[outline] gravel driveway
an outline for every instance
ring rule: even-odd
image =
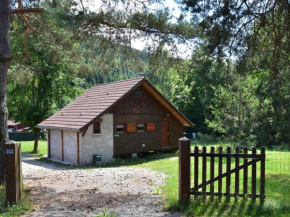
[[[69,169],[64,166],[60,166],[53,163],[38,161],[32,158],[27,153],[23,153],[23,172],[25,189],[29,190],[30,199],[34,205],[33,212],[25,216],[92,216],[101,213],[104,209],[108,212],[114,213],[120,216],[182,216],[177,212],[172,213],[163,211],[161,204],[162,197],[152,192],[158,192],[159,187],[164,184],[165,174],[142,169],[135,169],[123,167],[119,168],[102,168],[80,169]]]

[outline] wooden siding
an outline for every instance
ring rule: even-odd
[[[166,149],[174,149],[178,148],[178,139],[182,137],[183,129],[183,124],[176,118],[157,100],[142,86],[138,89],[143,89],[143,98],[136,101],[135,96],[135,91],[133,92],[112,110],[114,121],[114,156],[158,150],[162,150],[162,120],[169,120],[170,132],[170,146]],[[118,137],[115,136],[116,132],[115,125],[118,123],[155,123],[155,131],[150,132],[146,131],[145,132],[127,133],[119,133]]]

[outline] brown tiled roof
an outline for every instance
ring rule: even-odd
[[[144,78],[137,78],[135,79],[125,80],[121,81],[102,84],[93,87],[88,90],[74,101],[68,105],[52,116],[37,125],[37,127],[41,128],[71,130],[82,131],[82,130],[104,114],[110,111],[110,109],[124,98],[136,88],[142,84],[150,93],[161,103],[178,119],[186,126],[192,126],[193,124],[181,113],[168,101],[164,98],[160,92],[148,81]]]
[[[80,131],[84,127],[91,123],[95,119],[102,115],[112,106],[120,100],[134,87],[141,83],[145,78],[137,78],[135,79],[125,80],[121,81],[108,83],[95,86],[91,88],[68,105],[44,121],[36,126],[40,128],[61,129],[67,129]]]

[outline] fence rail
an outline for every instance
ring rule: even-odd
[[[249,197],[253,199],[259,198],[263,202],[265,198],[265,148],[261,148],[261,152],[259,155],[255,147],[250,150],[253,153],[248,153],[249,149],[247,147],[239,148],[241,147],[236,147],[233,154],[230,146],[226,148],[225,153],[222,147],[217,148],[211,147],[209,153],[204,145],[201,151],[198,146],[194,146],[194,151],[190,153],[190,141],[184,137],[179,140],[179,147],[180,189],[180,193],[179,198],[181,201],[190,198],[190,195],[194,195],[197,197],[198,195],[209,196],[216,196],[220,197],[224,196],[228,197]],[[190,158],[194,159],[193,168],[194,166],[193,188],[183,187],[190,185]],[[260,186],[257,190],[257,163],[261,162],[260,171]],[[249,177],[251,177],[251,189],[248,188]],[[248,168],[252,167],[251,174],[248,173]],[[240,171],[243,170],[243,177],[241,180]],[[234,175],[234,182],[232,183],[231,175]],[[217,182],[217,190],[215,187],[215,182]],[[225,179],[225,183],[223,183],[223,178]],[[242,187],[240,186],[240,182],[242,182]],[[234,187],[232,192],[231,186]],[[223,192],[223,184],[225,184],[224,188]],[[225,158],[225,165],[223,162]],[[215,169],[217,166],[217,172]],[[207,191],[208,184],[209,186]]]

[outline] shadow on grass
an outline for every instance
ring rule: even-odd
[[[125,157],[127,156],[121,157],[117,157],[113,163],[104,165],[101,167],[112,167],[129,166],[133,166],[145,163],[157,161],[163,159],[174,157],[178,157],[177,153],[175,152],[168,152],[162,151],[164,152],[151,152],[142,154],[135,158]]]
[[[198,198],[187,203],[180,203],[175,208],[179,209],[188,216],[266,216],[290,216],[290,204],[286,204],[281,201],[275,201],[269,200],[262,203],[258,199],[255,201],[251,199],[241,198],[237,199],[231,198],[229,202],[225,197],[220,200],[216,197],[212,202],[208,196],[205,200],[201,197]]]

